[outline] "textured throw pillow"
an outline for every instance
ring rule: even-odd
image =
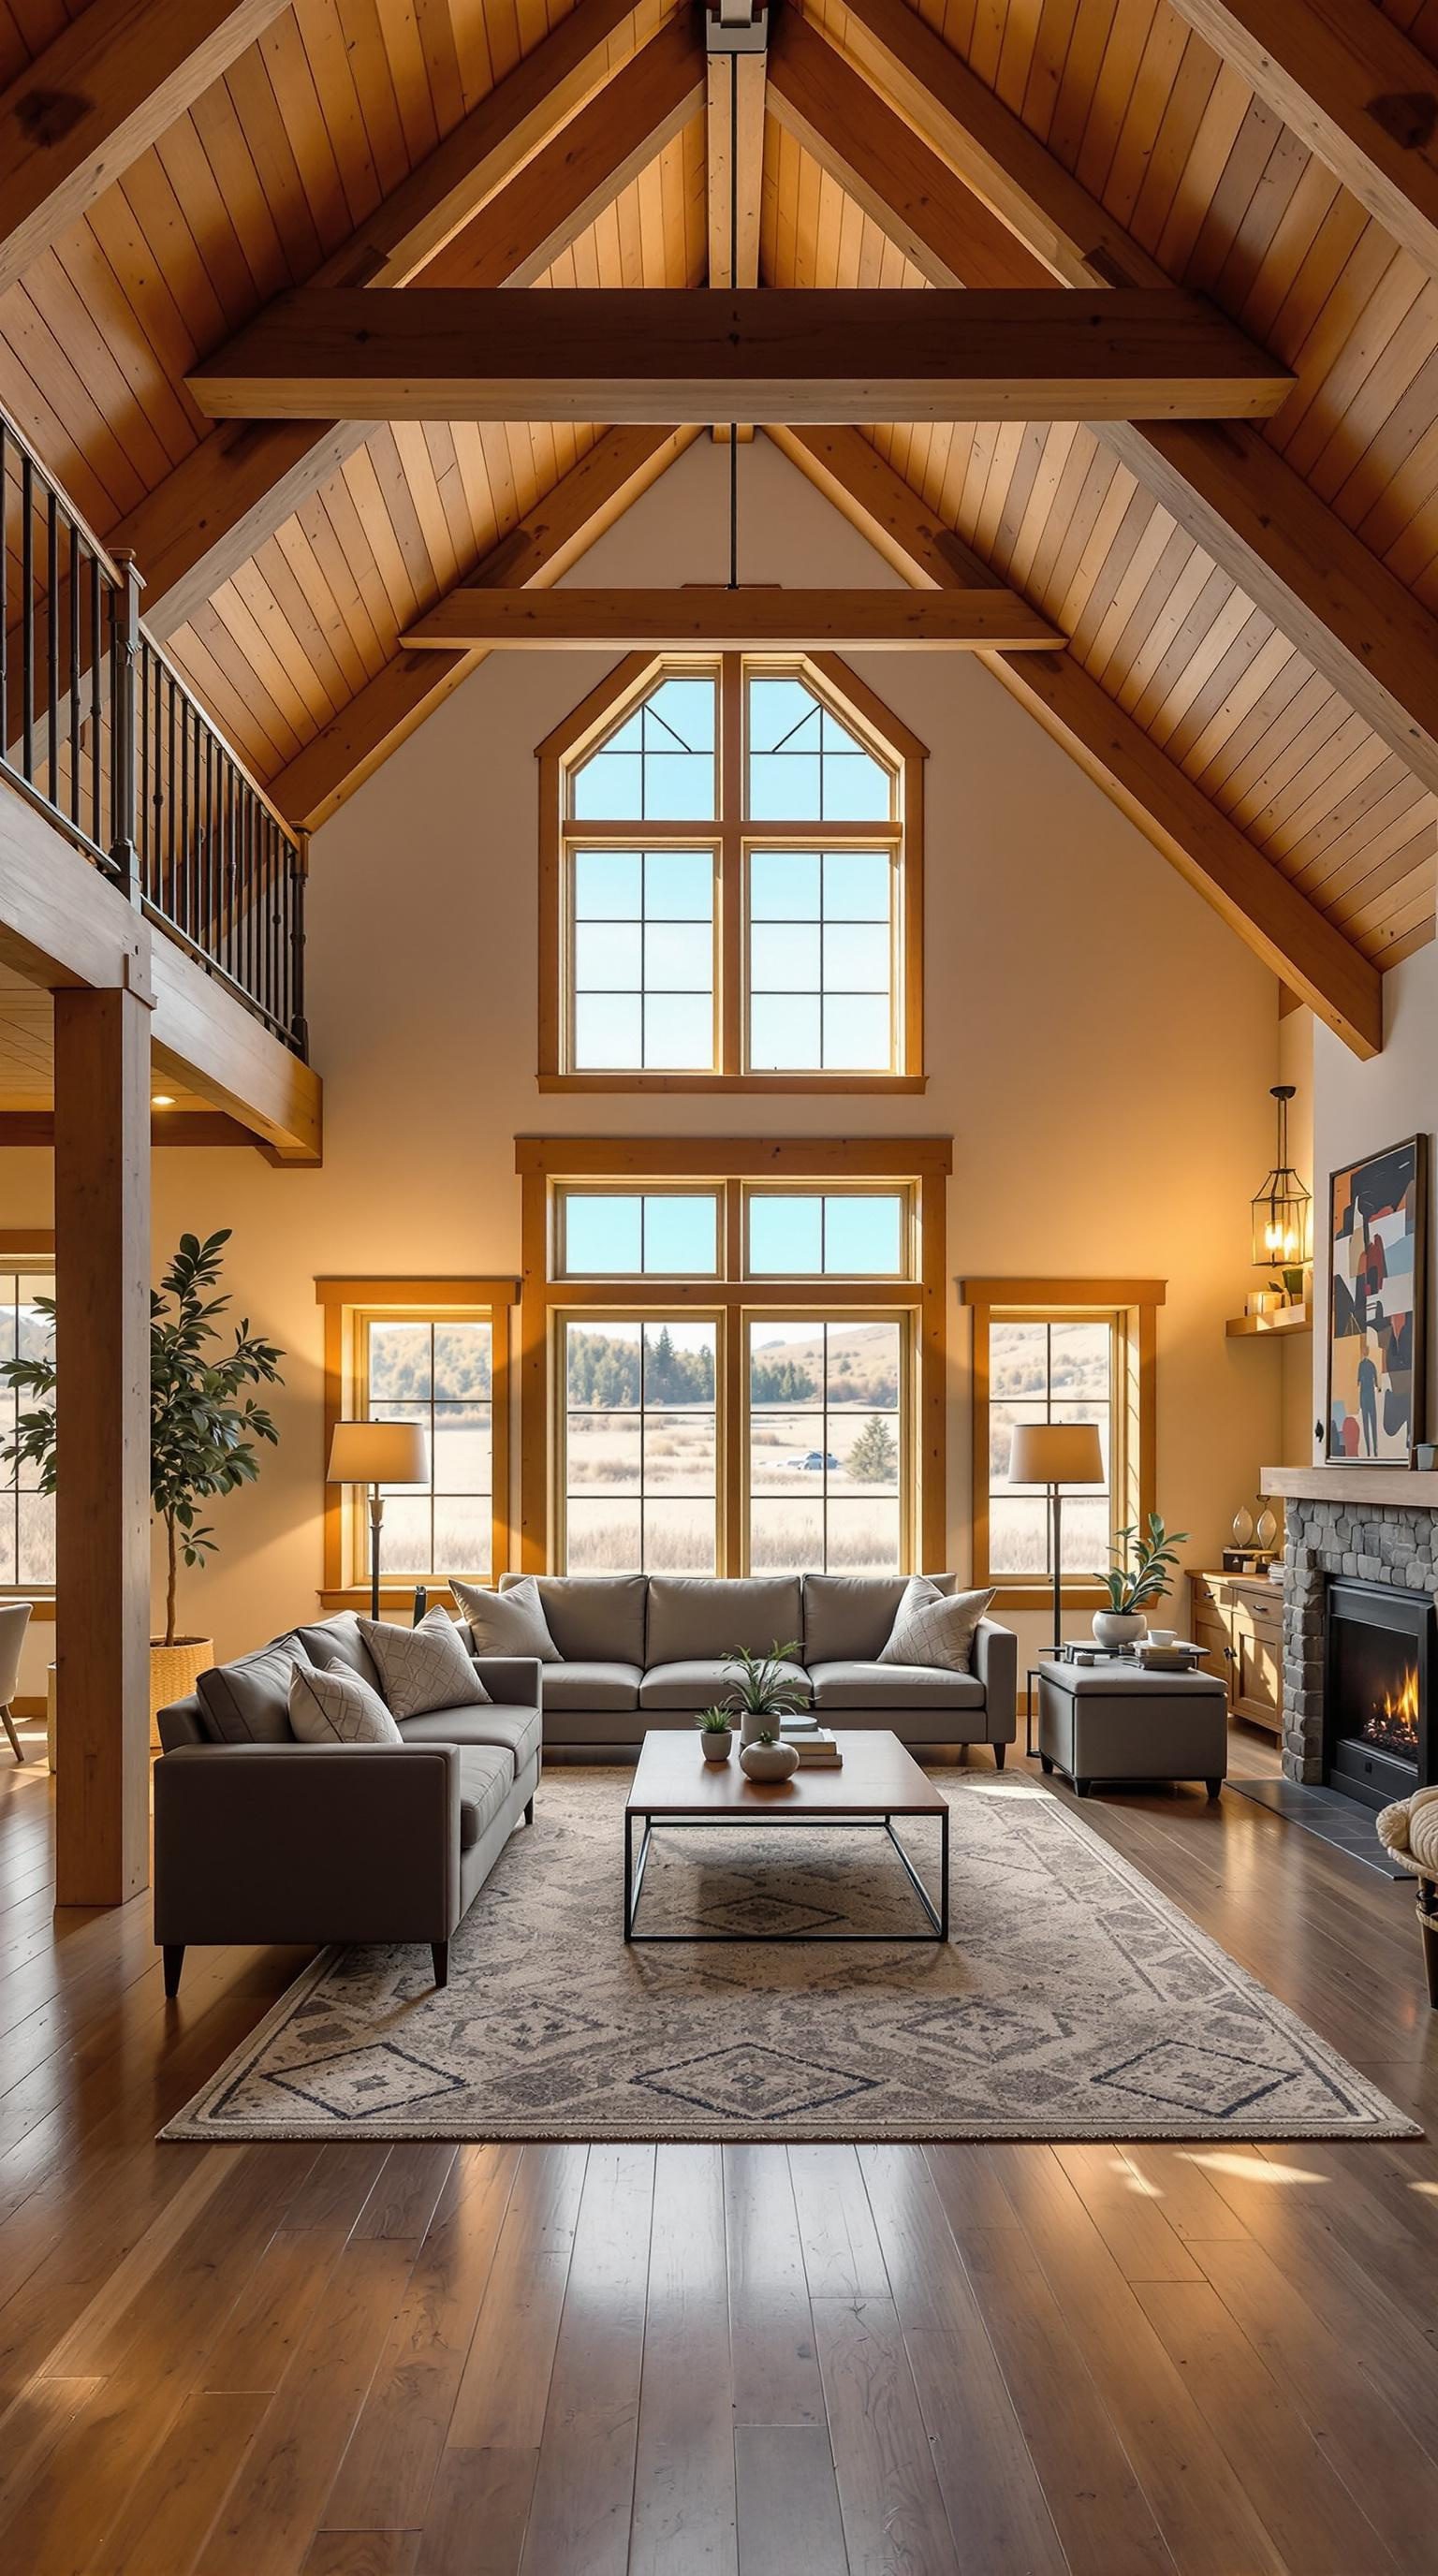
[[[338,1668],[322,1670],[296,1662],[289,1681],[289,1717],[294,1736],[302,1742],[324,1744],[403,1743],[398,1726],[376,1691],[357,1674]]]
[[[222,1742],[284,1742],[292,1737],[287,1698],[290,1671],[304,1653],[294,1631],[249,1656],[207,1670],[198,1677],[196,1688],[210,1739]]]
[[[549,1629],[535,1578],[523,1577],[501,1593],[485,1590],[451,1577],[451,1590],[469,1626],[475,1652],[481,1655],[533,1657],[550,1664],[562,1660]]]
[[[975,1632],[994,1597],[994,1588],[945,1596],[930,1577],[911,1577],[897,1611],[892,1632],[877,1660],[881,1663],[932,1667],[968,1673]]]
[[[435,1607],[412,1629],[361,1618],[358,1627],[378,1670],[385,1704],[396,1719],[411,1719],[435,1710],[486,1703],[490,1697],[478,1678],[461,1629],[442,1606]]]

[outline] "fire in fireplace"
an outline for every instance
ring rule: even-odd
[[[1325,1776],[1331,1786],[1377,1808],[1434,1779],[1435,1730],[1429,1722],[1434,1615],[1431,1597],[1379,1585],[1344,1580],[1328,1586],[1325,1697]]]

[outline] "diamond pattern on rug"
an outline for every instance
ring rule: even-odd
[[[323,1954],[164,2134],[208,2141],[349,2136],[564,2140],[1282,2139],[1414,2136],[1416,2127],[1111,1848],[1081,1813],[1037,1782],[939,1770],[951,1815],[952,1919],[948,1945],[890,1939],[914,1928],[914,1893],[883,1836],[836,1828],[819,1835],[705,1826],[655,1841],[644,1889],[644,1929],[817,1929],[816,1939],[631,1946],[622,1941],[623,1808],[628,1772],[588,1766],[546,1772],[531,1829],[515,1834],[451,1942],[449,1986],[434,1990],[427,1943],[374,1945]],[[1203,1828],[1210,1866],[1224,1866],[1227,1809]],[[919,1869],[932,1869],[933,1839],[905,1839]],[[1253,1829],[1242,1809],[1233,1842],[1246,1861]]]

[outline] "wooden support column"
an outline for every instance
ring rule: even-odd
[[[151,1010],[131,989],[68,989],[54,995],[56,1292],[58,1309],[57,1678],[57,1904],[117,1905],[144,1889],[148,1879],[150,1066]]]

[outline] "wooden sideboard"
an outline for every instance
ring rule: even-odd
[[[1230,1714],[1252,1721],[1277,1736],[1282,1732],[1282,1586],[1265,1578],[1191,1569],[1191,1637],[1205,1648],[1204,1666],[1226,1684]]]

